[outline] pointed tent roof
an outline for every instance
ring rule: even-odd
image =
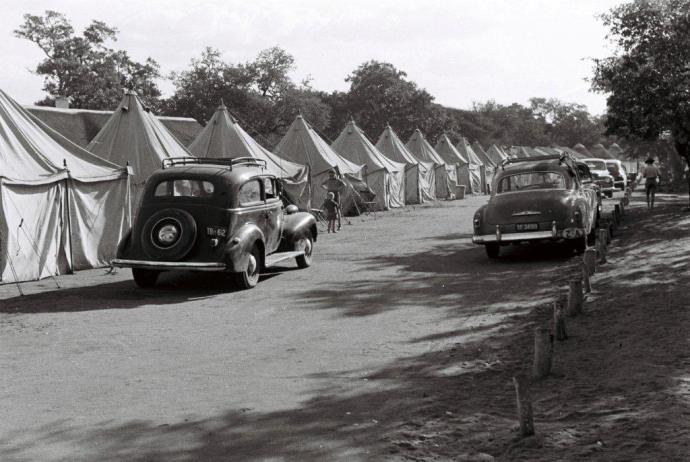
[[[376,148],[357,125],[354,120],[351,120],[332,144],[331,147],[343,157],[357,164],[361,164],[366,165],[369,173],[379,170],[384,169],[389,172],[404,172],[405,168],[404,163],[394,161],[389,159]]]
[[[499,165],[489,157],[487,153],[478,141],[475,141],[471,146],[473,150],[484,164],[484,165],[495,166]]]
[[[484,165],[484,164],[474,151],[465,137],[462,137],[456,146],[456,147],[461,154],[468,159],[470,165]]]
[[[102,181],[121,177],[127,175],[127,170],[96,156],[73,143],[42,122],[0,89],[0,178],[3,182],[21,184],[49,184],[70,177],[83,182]]]
[[[416,158],[422,161],[431,162],[441,165],[445,165],[445,162],[429,143],[419,129],[415,129],[414,133],[411,136],[406,145],[408,149],[414,156]]]
[[[376,144],[377,149],[390,159],[399,162],[403,162],[409,164],[417,164],[419,162],[400,139],[390,126],[388,124],[381,134]]]
[[[594,157],[587,149],[582,143],[577,143],[579,144],[574,145],[572,149],[582,154],[587,157]]]
[[[590,150],[590,151],[594,156],[594,157],[606,159],[611,159],[615,158],[605,149],[605,147],[600,143],[593,145]]]
[[[359,176],[364,166],[351,162],[337,154],[316,132],[300,113],[290,126],[285,134],[273,151],[279,157],[309,166],[314,177],[330,169],[337,168],[341,174],[349,174]]]
[[[616,143],[614,142],[609,146],[608,151],[611,155],[617,158],[621,156],[624,152],[622,148]]]
[[[149,110],[145,109],[135,91],[126,91],[120,104],[116,110],[96,136],[87,146],[87,150],[116,164],[123,165],[129,163],[133,168],[139,182],[145,181],[151,173],[160,167],[163,159],[173,157],[187,157],[192,156],[187,150],[165,127]]]
[[[487,151],[487,154],[496,165],[500,165],[508,156],[496,145],[492,144]]]
[[[194,155],[200,157],[223,158],[252,157],[267,161],[267,169],[273,174],[280,178],[291,178],[300,177],[306,173],[307,167],[281,158],[267,150],[251,137],[238,123],[221,100],[221,104],[203,129],[189,146],[189,151]]]
[[[448,137],[444,132],[439,139],[435,147],[435,149],[439,155],[443,158],[443,160],[449,164],[455,164],[466,165],[470,162],[457,150]]]

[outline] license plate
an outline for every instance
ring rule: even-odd
[[[227,230],[225,228],[215,227],[207,227],[207,236],[214,237],[225,237],[226,235]]]
[[[517,231],[533,231],[538,230],[539,226],[538,227],[538,223],[528,223],[526,224],[517,224],[516,227]]]

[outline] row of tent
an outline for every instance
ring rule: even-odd
[[[271,153],[246,132],[222,103],[209,121],[188,146],[183,145],[142,103],[135,92],[127,91],[120,104],[85,148],[70,141],[0,90],[0,266],[0,283],[33,280],[77,270],[107,265],[124,233],[131,227],[133,213],[146,179],[160,166],[163,159],[174,157],[253,157],[265,160],[269,171],[280,178],[287,197],[302,209],[319,208],[327,192],[320,186],[332,170],[338,172],[349,187],[342,198],[344,210],[363,202],[381,210],[453,197],[459,185],[464,185],[468,194],[486,193],[496,167],[508,157],[530,155],[553,148],[511,148],[507,151],[493,144],[487,151],[477,143],[471,144],[463,137],[456,146],[443,134],[433,147],[418,129],[405,144],[388,125],[374,144],[353,121],[349,122],[334,142],[328,144],[300,114]]]

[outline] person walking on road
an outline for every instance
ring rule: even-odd
[[[659,182],[660,172],[659,168],[654,163],[654,159],[650,156],[645,162],[645,166],[642,170],[641,175],[645,180],[645,190],[648,209],[653,209],[654,207],[655,195],[658,182]]]
[[[341,230],[342,227],[341,222],[341,210],[340,205],[341,197],[341,193],[346,186],[346,183],[342,179],[338,178],[337,174],[335,170],[331,170],[329,173],[329,177],[321,184],[321,188],[325,189],[329,193],[333,193],[335,202],[338,203],[337,214],[338,230]]]

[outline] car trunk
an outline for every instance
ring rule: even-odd
[[[569,209],[567,202],[571,192],[566,190],[542,189],[542,190],[525,191],[499,194],[491,197],[486,216],[487,223],[491,225],[515,223],[527,223],[550,222],[554,220],[561,223],[569,219]]]

